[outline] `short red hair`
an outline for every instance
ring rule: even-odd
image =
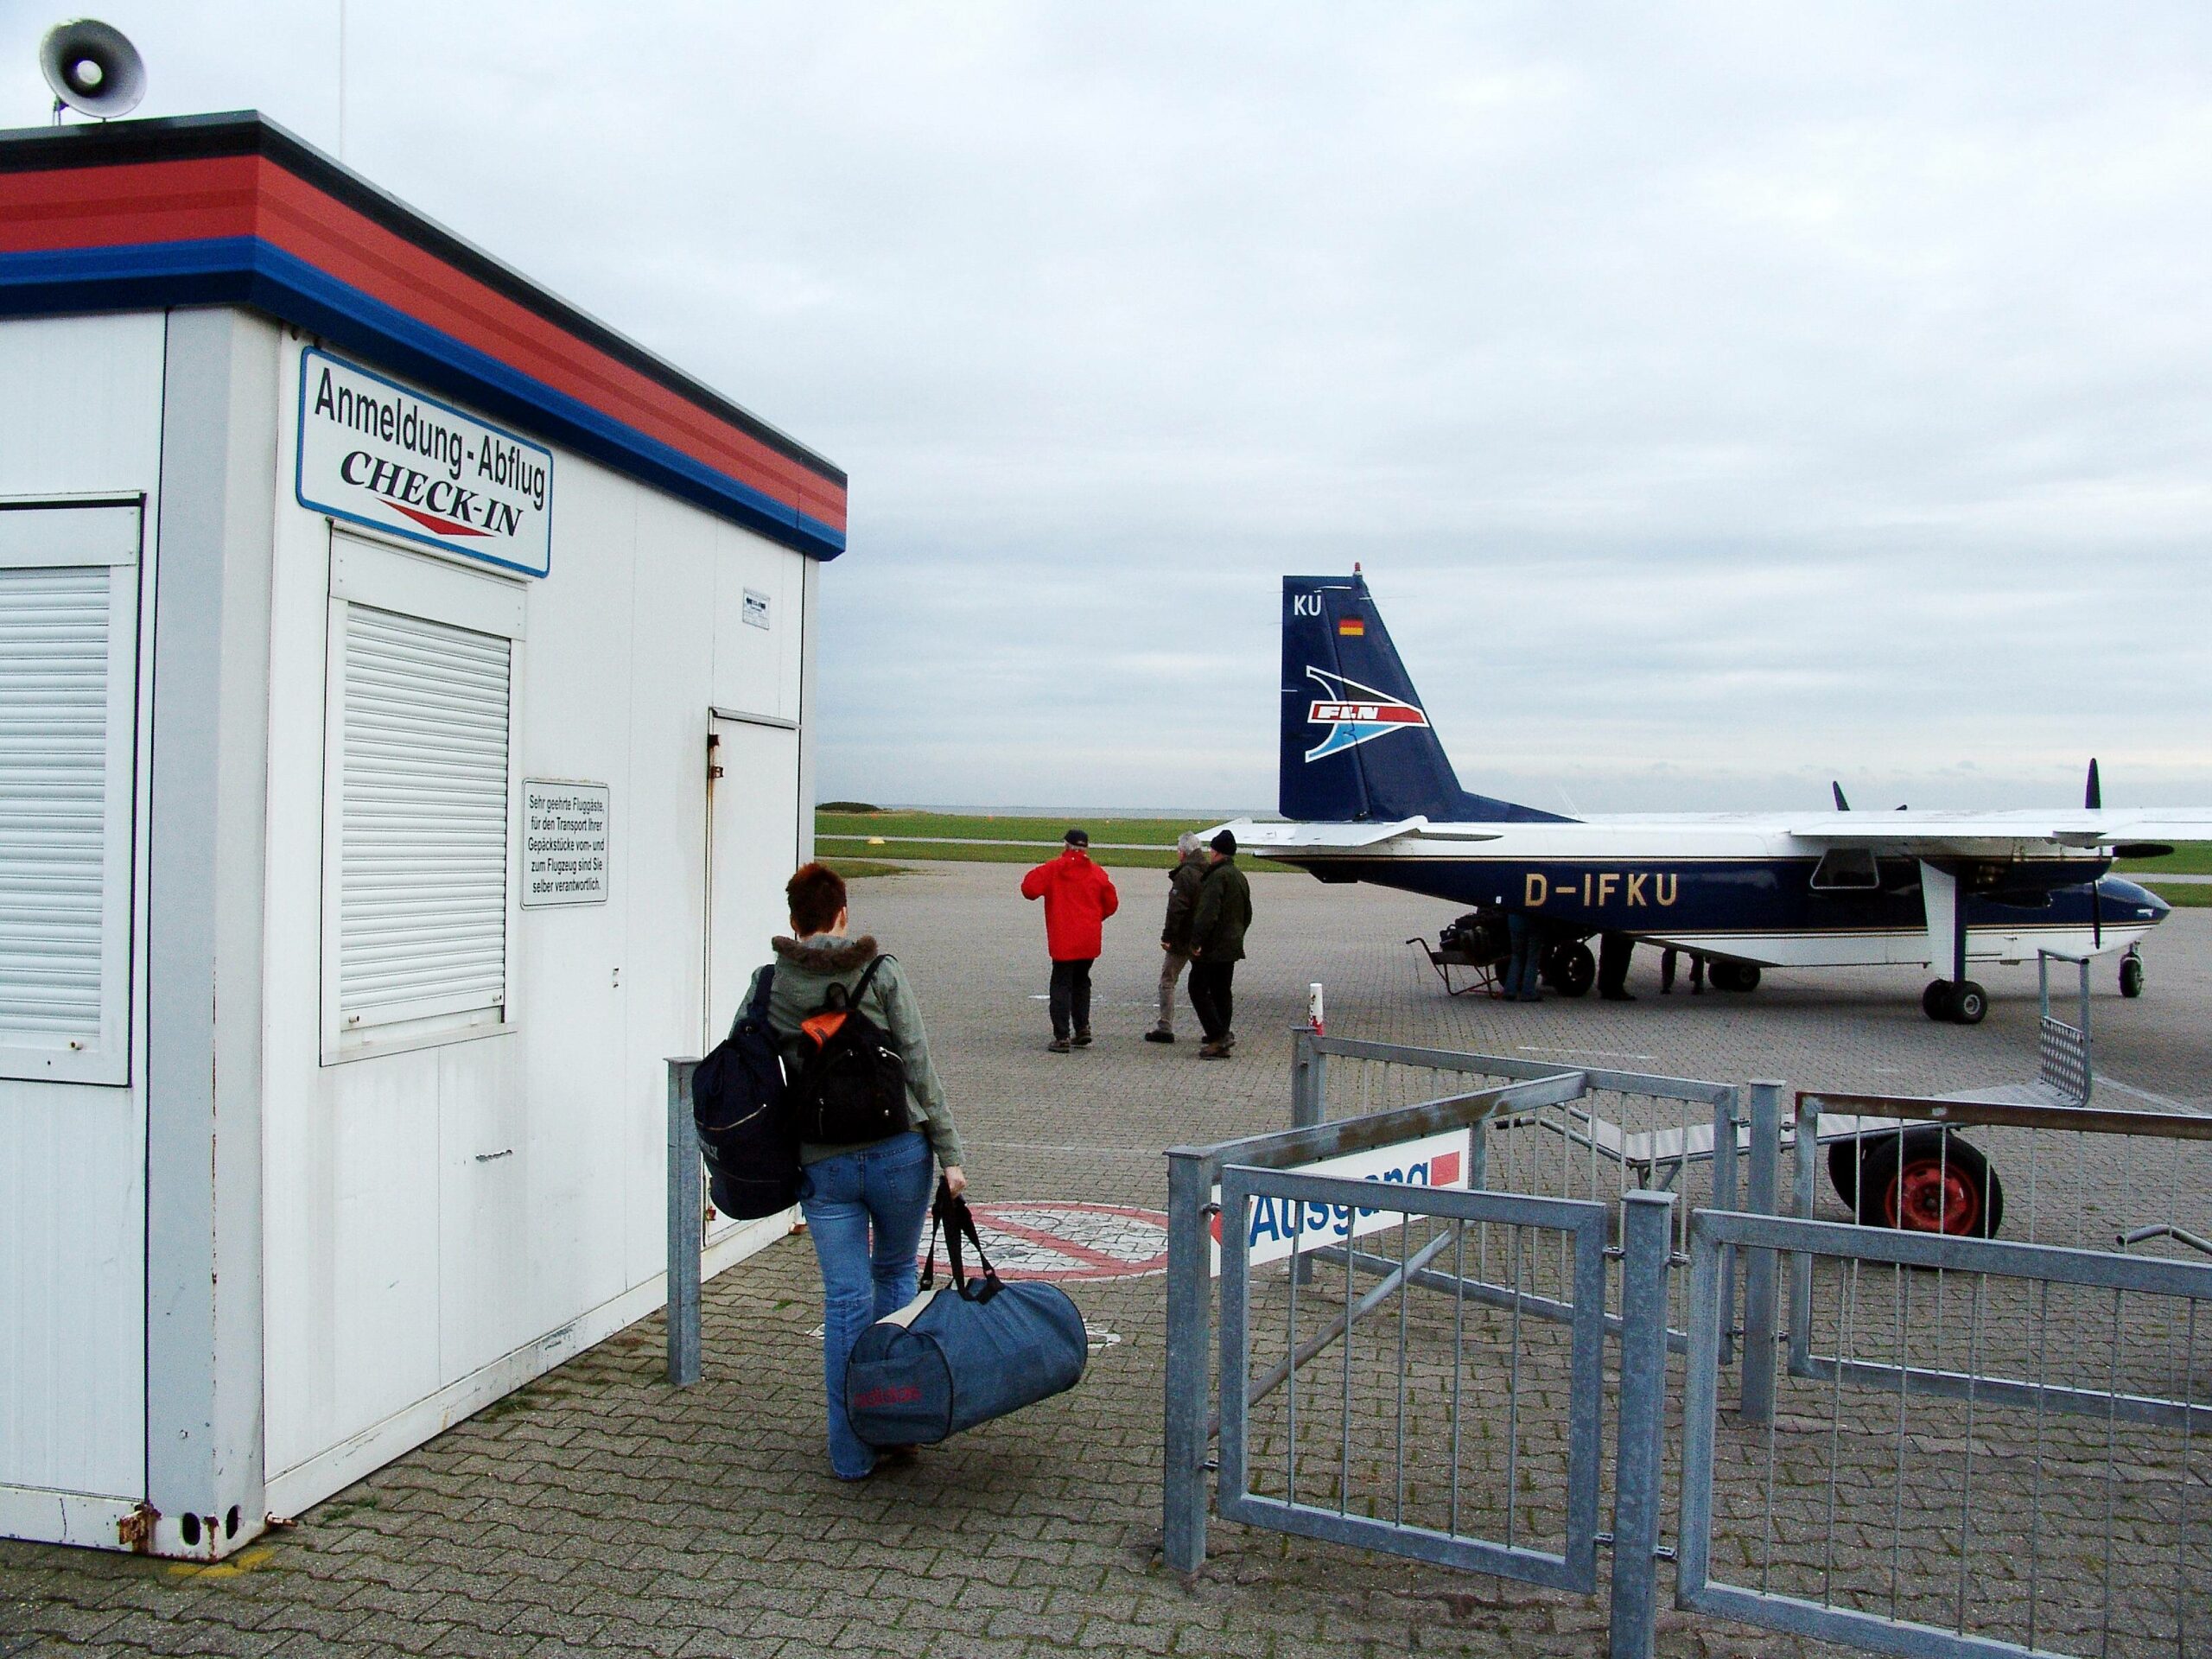
[[[787,882],[785,890],[791,922],[796,936],[804,938],[824,932],[848,906],[846,882],[831,868],[817,861],[801,867]]]

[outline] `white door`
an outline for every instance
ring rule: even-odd
[[[771,959],[770,939],[790,929],[784,887],[797,867],[799,834],[798,734],[795,729],[716,717],[710,721],[707,939],[705,943],[707,1001],[702,1052],[726,1036],[755,968]],[[715,1217],[708,1225],[709,1243],[733,1224]]]
[[[798,734],[795,729],[717,718],[710,721],[709,830],[707,1047],[726,1034],[753,969],[770,959],[770,938],[790,930],[784,887],[797,867],[798,840]]]

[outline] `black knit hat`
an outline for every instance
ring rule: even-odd
[[[1087,831],[1080,828],[1071,828],[1065,832],[1064,842],[1067,846],[1086,848],[1090,843],[1090,838]]]
[[[1225,855],[1233,855],[1237,849],[1237,842],[1232,832],[1225,829],[1217,832],[1211,839],[1210,844],[1212,849]]]

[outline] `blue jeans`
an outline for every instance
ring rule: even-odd
[[[1503,988],[1508,1000],[1535,1001],[1541,998],[1541,963],[1546,941],[1543,932],[1533,920],[1519,912],[1509,912],[1507,918],[1511,952]]]
[[[858,1480],[872,1471],[877,1454],[852,1431],[844,1406],[846,1370],[852,1349],[869,1325],[906,1306],[917,1294],[917,1253],[933,1188],[931,1147],[922,1133],[910,1131],[868,1147],[806,1165],[800,1183],[800,1202],[821,1267],[825,1294],[823,1355],[830,1455],[833,1471],[842,1479]]]

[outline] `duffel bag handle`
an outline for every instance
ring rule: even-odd
[[[921,1281],[927,1288],[933,1274],[936,1242],[940,1224],[944,1228],[952,1282],[962,1299],[978,1303],[987,1302],[997,1294],[1002,1285],[982,1247],[971,1211],[964,1198],[953,1194],[941,1178],[932,1214],[930,1264]],[[983,1271],[980,1287],[972,1287],[965,1273],[962,1240],[963,1233]]]

